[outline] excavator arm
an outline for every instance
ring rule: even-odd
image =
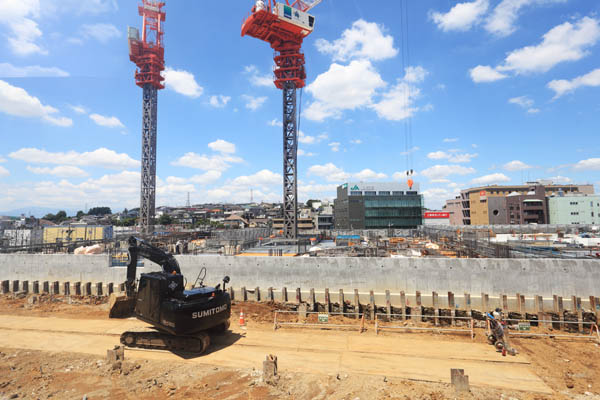
[[[162,270],[168,274],[182,274],[178,263],[172,255],[148,243],[141,239],[132,236],[128,239],[129,245],[129,262],[127,268],[127,275],[126,288],[127,296],[133,296],[135,289],[135,282],[138,258],[141,256],[161,266]]]

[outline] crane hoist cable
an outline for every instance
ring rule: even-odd
[[[399,112],[405,113],[403,127],[404,125],[406,164],[407,185],[412,189],[413,183],[412,177],[413,173],[413,155],[412,122],[410,105],[411,97],[411,88],[410,81],[405,81],[411,68],[410,61],[410,55],[408,35],[408,6],[405,0],[400,0],[401,44],[401,53],[402,67],[405,74],[404,91],[404,105],[405,109]]]

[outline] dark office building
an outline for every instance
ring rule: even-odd
[[[423,196],[418,193],[419,187],[416,183],[410,190],[406,184],[398,183],[360,183],[347,183],[337,188],[337,197],[334,203],[334,220],[336,229],[379,229],[396,228],[403,229],[415,228],[423,223],[422,215],[423,205]]]

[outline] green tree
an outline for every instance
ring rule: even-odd
[[[49,221],[53,221],[54,223],[56,216],[54,215],[55,214],[49,213],[47,214],[42,218]]]
[[[82,218],[85,214],[84,212],[80,210],[80,211],[77,212],[76,216],[78,219]]]
[[[163,214],[159,217],[158,222],[161,225],[169,225],[173,223],[173,221],[172,217],[166,214]]]
[[[108,207],[93,207],[88,211],[88,215],[92,215],[99,216],[112,214],[112,212],[110,208]]]
[[[55,216],[54,222],[59,223],[64,221],[68,219],[67,213],[63,210],[60,210]]]

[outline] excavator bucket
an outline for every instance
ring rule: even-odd
[[[127,318],[133,316],[136,298],[134,297],[129,297],[125,295],[118,295],[112,292],[109,298],[109,318]]]

